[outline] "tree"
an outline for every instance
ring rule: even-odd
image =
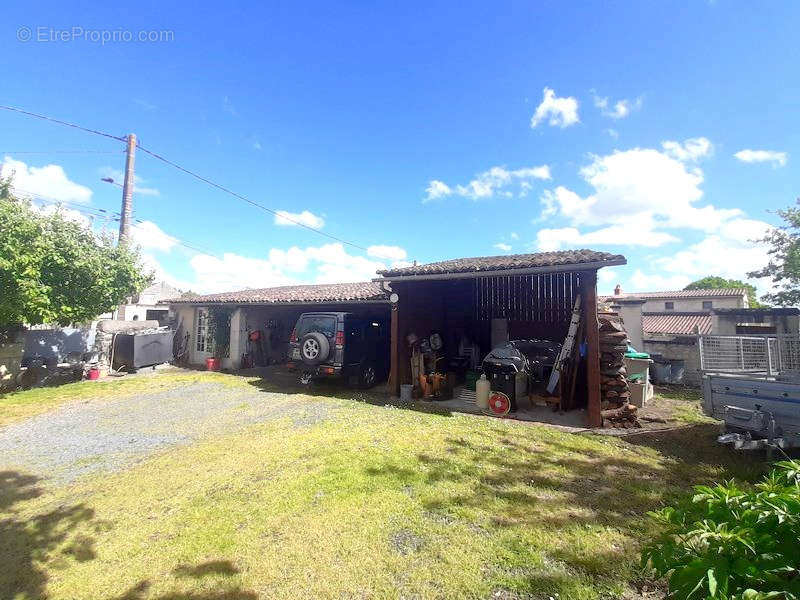
[[[748,273],[748,277],[771,279],[777,291],[767,294],[762,298],[771,303],[781,306],[796,305],[800,304],[800,206],[800,198],[796,206],[776,211],[786,224],[773,229],[767,233],[765,237],[757,241],[770,245],[768,255],[770,256],[768,264],[760,270]]]
[[[91,228],[67,219],[59,212],[45,214],[35,209],[28,200],[15,198],[8,179],[0,182],[0,308],[0,325],[54,323],[63,325],[90,320],[100,314],[114,309],[128,296],[137,293],[151,282],[152,277],[143,272],[137,251],[124,246],[115,246],[109,236],[98,237]]]
[[[691,283],[684,288],[684,290],[711,289],[743,288],[747,290],[748,303],[751,308],[764,307],[757,299],[755,286],[736,279],[728,279],[718,276],[708,276]]]

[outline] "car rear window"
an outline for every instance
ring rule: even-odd
[[[328,338],[334,336],[336,329],[336,318],[333,316],[323,316],[305,316],[300,319],[296,329],[296,334],[298,339],[311,331],[324,333]]]

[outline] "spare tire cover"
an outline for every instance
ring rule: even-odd
[[[300,347],[301,360],[306,364],[311,365],[316,365],[326,360],[330,353],[330,344],[326,336],[319,332],[309,332],[301,338]]]

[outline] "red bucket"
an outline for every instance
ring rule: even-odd
[[[100,373],[99,369],[93,367],[88,370],[87,378],[92,381],[97,380],[99,379]]]
[[[220,371],[221,362],[219,358],[206,358],[205,363],[206,363],[206,367],[208,371]]]

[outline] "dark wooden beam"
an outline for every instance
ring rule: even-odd
[[[388,384],[388,390],[390,394],[396,397],[400,396],[399,349],[399,316],[398,312],[399,308],[398,303],[391,306],[390,347],[390,372]]]
[[[596,289],[597,277],[597,272],[593,270],[582,273],[582,296],[584,303],[584,307],[587,347],[587,401],[588,423],[590,427],[602,427],[601,406],[601,401],[599,331],[599,325],[597,315],[597,293]]]

